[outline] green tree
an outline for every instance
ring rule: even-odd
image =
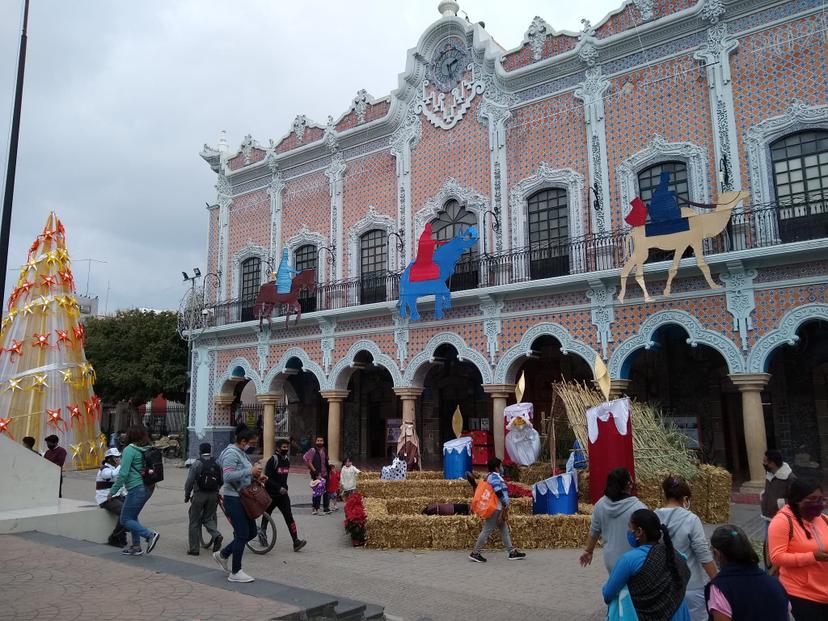
[[[118,311],[115,316],[89,319],[86,323],[85,353],[96,372],[95,391],[106,403],[113,404],[124,401],[134,408],[160,394],[169,400],[184,402],[187,386],[187,344],[177,335],[177,318],[175,313],[170,311],[158,312],[134,310]]]

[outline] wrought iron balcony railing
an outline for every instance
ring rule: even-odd
[[[601,236],[593,235],[572,239],[558,245],[534,245],[497,254],[478,255],[460,260],[448,284],[450,290],[457,291],[511,284],[561,276],[594,272],[621,267],[627,256],[626,233],[622,231],[609,235]],[[760,248],[801,241],[828,238],[828,199],[817,202],[748,206],[733,215],[726,230],[718,236],[705,241],[705,251],[708,256],[729,252]],[[346,308],[398,299],[400,273],[373,273],[364,277],[319,284],[313,295],[303,294],[299,299],[303,313]],[[211,327],[258,319],[253,312],[254,298],[233,300],[214,305],[209,312]]]

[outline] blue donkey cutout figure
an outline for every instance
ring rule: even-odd
[[[417,309],[417,298],[429,295],[435,295],[435,317],[439,319],[443,317],[443,308],[450,308],[450,292],[447,286],[446,282],[454,272],[457,263],[463,252],[472,247],[478,242],[478,234],[476,226],[470,226],[465,232],[457,234],[454,238],[435,250],[433,256],[433,261],[439,268],[439,279],[410,282],[410,270],[415,261],[411,261],[400,277],[400,296],[398,304],[400,317],[405,318],[408,314],[413,321],[419,320],[420,316]]]

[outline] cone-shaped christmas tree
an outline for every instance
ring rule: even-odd
[[[99,464],[106,449],[106,438],[98,432],[101,409],[100,400],[93,392],[95,374],[84,353],[84,326],[79,322],[80,310],[74,294],[74,284],[63,226],[53,212],[47,220],[45,228],[30,247],[26,264],[22,266],[17,283],[8,300],[8,311],[0,329],[0,431],[18,441],[25,436],[33,436],[44,450],[44,436],[57,435],[68,454],[65,468],[75,469],[90,468]]]

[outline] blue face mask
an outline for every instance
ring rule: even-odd
[[[627,539],[629,544],[632,548],[636,548],[640,545],[638,541],[635,536],[634,532],[630,531],[627,531]]]

